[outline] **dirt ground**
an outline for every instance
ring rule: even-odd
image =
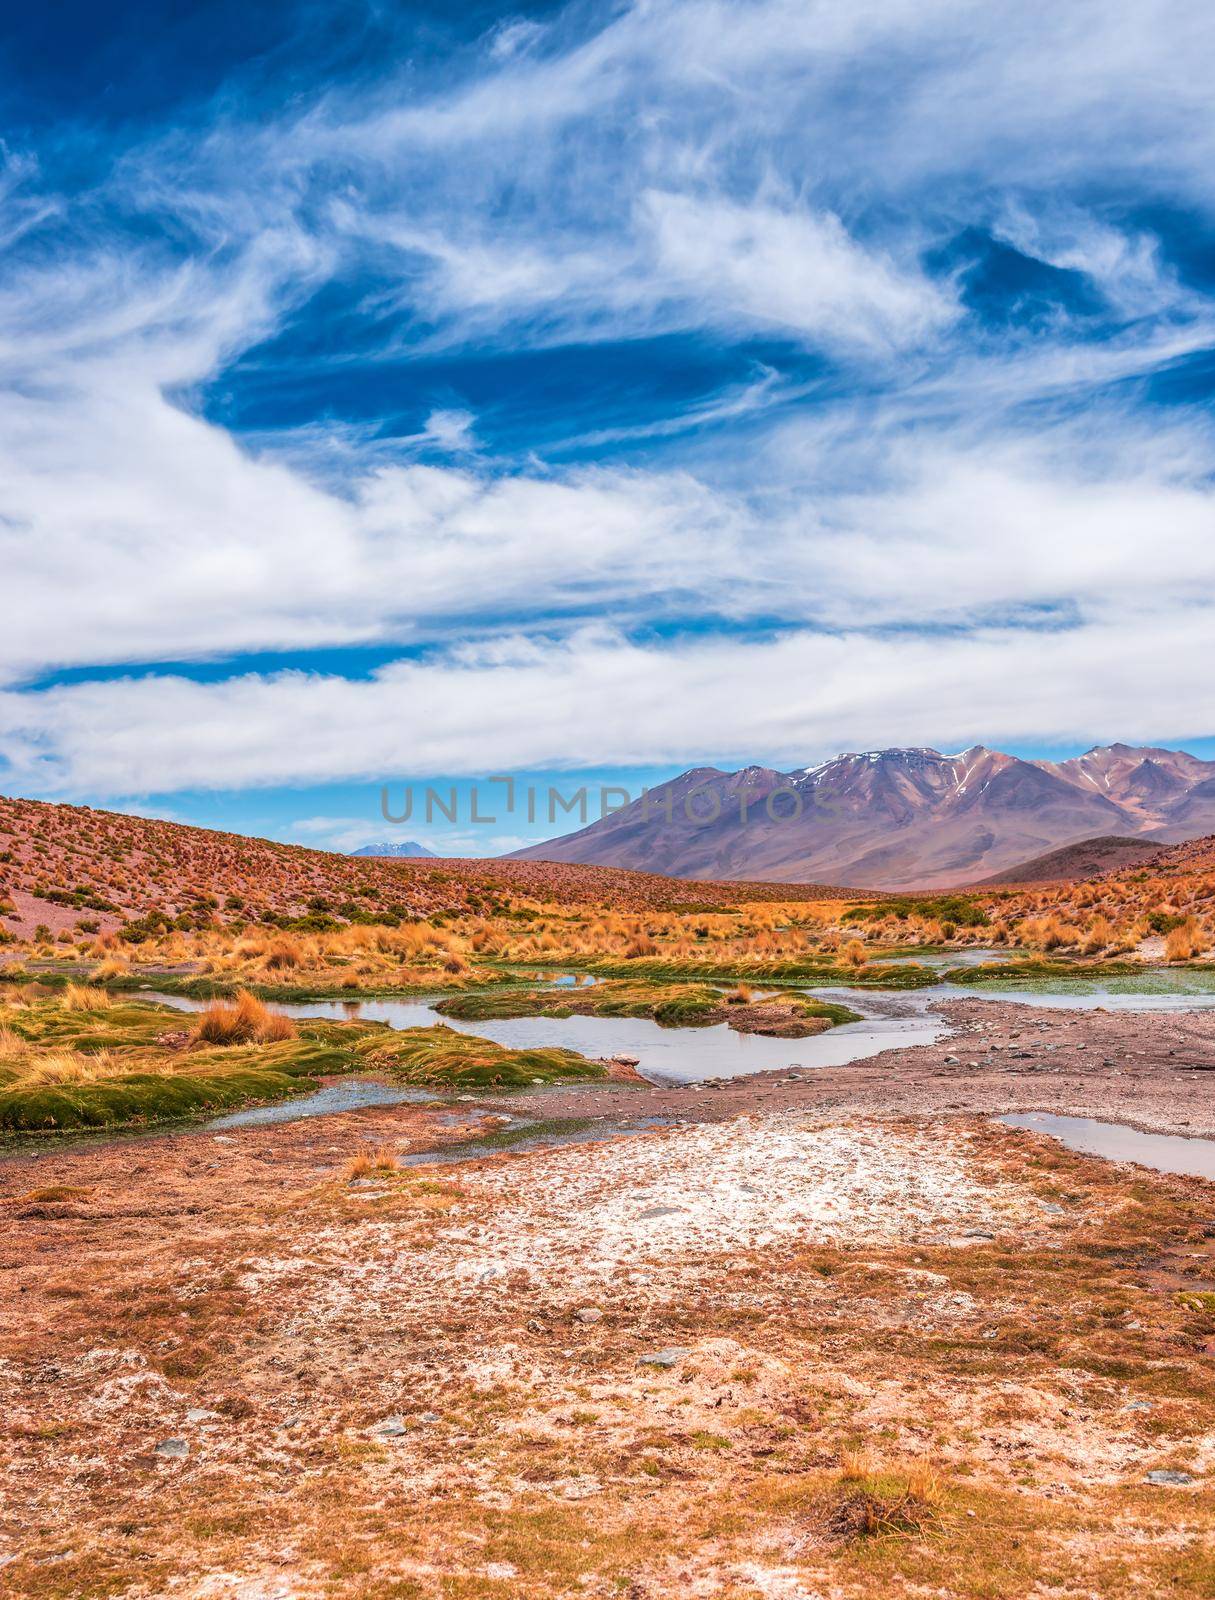
[[[945,1007],[954,1032],[938,1045],[891,1051],[853,1067],[771,1075],[698,1090],[595,1084],[231,1130],[40,1146],[0,1158],[1,1591],[17,1595],[289,1600],[329,1596],[596,1596],[824,1600],[855,1596],[1199,1596],[1215,1591],[1215,1186],[1069,1154],[1051,1140],[994,1125],[988,1113],[1028,1108],[1104,1117],[1159,1131],[1215,1134],[1215,1015],[1068,1013],[975,1001]],[[492,1134],[505,1116],[587,1121],[576,1142],[410,1167],[403,1158]]]

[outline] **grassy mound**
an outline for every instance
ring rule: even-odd
[[[607,1069],[571,1051],[560,1049],[510,1049],[484,1039],[439,1026],[391,1032],[363,1042],[361,1049],[364,1065],[411,1084],[444,1084],[452,1086],[526,1086],[537,1080],[548,1082],[604,1077]]]
[[[703,1026],[718,1020],[723,1000],[718,990],[702,985],[611,982],[576,989],[556,988],[534,991],[459,994],[436,1004],[436,1011],[465,1021],[538,1016],[561,1018],[577,1014],[607,1017],[646,1017],[668,1027]]]
[[[269,1070],[237,1070],[208,1074],[137,1073],[93,1083],[0,1090],[0,1128],[10,1132],[72,1130],[176,1120],[209,1111],[218,1111],[255,1101],[281,1099],[312,1087],[312,1079]]]
[[[847,1006],[786,993],[753,1003],[748,996],[726,996],[720,989],[703,984],[639,980],[612,980],[584,987],[501,993],[462,994],[437,1003],[435,1009],[442,1014],[469,1021],[537,1016],[564,1018],[575,1014],[609,1018],[645,1018],[665,1027],[701,1027],[738,1019],[735,1008],[745,1000],[753,1015],[765,1006],[778,1007],[806,1022],[825,1020],[832,1026],[860,1019]]]

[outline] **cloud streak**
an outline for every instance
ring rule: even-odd
[[[0,735],[19,781],[53,793],[127,794],[279,784],[308,785],[346,777],[372,780],[707,760],[735,763],[758,750],[782,765],[805,765],[839,750],[895,743],[1062,743],[1123,737],[1134,740],[1192,738],[1209,728],[1209,695],[1201,676],[1184,669],[1205,650],[1215,618],[1209,605],[1185,613],[1142,618],[1132,638],[1121,625],[1097,622],[1044,634],[1014,629],[988,629],[930,640],[797,632],[765,641],[643,645],[596,628],[559,639],[519,639],[386,667],[365,681],[292,672],[202,684],[168,676],[66,687],[29,695],[0,694]]]

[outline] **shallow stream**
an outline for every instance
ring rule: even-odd
[[[1144,1132],[1126,1125],[1087,1118],[1039,1112],[1004,1114],[997,1119],[1006,1126],[1048,1134],[1073,1150],[1122,1162],[1132,1162],[1164,1172],[1215,1180],[1215,1139]]]
[[[441,1025],[513,1048],[564,1048],[596,1060],[621,1055],[638,1060],[638,1071],[654,1084],[685,1084],[779,1070],[840,1065],[870,1057],[892,1046],[933,1043],[947,1031],[945,1023],[914,996],[832,991],[831,997],[842,996],[864,1019],[801,1040],[740,1033],[721,1023],[708,1027],[666,1028],[649,1019],[573,1015],[567,1018],[535,1017],[465,1021],[440,1015],[427,1002],[402,1000],[326,1001],[275,1004],[272,1008],[296,1018],[317,1017],[384,1022],[396,1030]],[[206,1002],[148,991],[140,997],[190,1011],[204,1010]]]

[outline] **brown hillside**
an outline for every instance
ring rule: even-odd
[[[242,920],[294,919],[311,914],[345,920],[362,911],[410,919],[460,911],[493,911],[517,900],[602,905],[627,910],[734,905],[747,900],[840,898],[839,892],[806,886],[691,882],[613,868],[530,861],[358,858],[175,823],[67,805],[0,797],[0,931],[25,939],[41,924],[55,933],[110,931],[155,914],[191,925]]]
[[[1077,842],[1044,854],[983,880],[981,886],[1060,881],[1075,881],[1090,878],[1107,871],[1148,864],[1161,855],[1163,847],[1143,840],[1114,836],[1104,836]]]

